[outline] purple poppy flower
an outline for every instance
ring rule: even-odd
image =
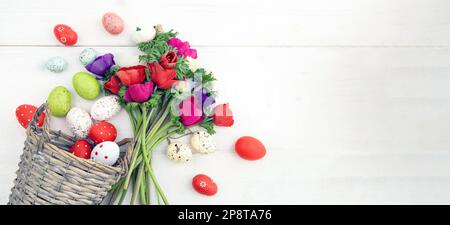
[[[208,107],[215,103],[215,98],[212,96],[208,96],[206,89],[202,88],[202,90],[200,91],[195,92],[195,94],[194,94],[197,98],[202,100],[202,106],[204,107]]]
[[[194,59],[198,58],[197,57],[197,53],[196,49],[194,49],[190,48],[190,45],[188,41],[184,42],[179,39],[175,37],[173,37],[167,41],[168,45],[172,46],[172,47],[177,49],[177,55],[183,56],[186,57],[190,57]]]
[[[147,101],[151,96],[153,93],[154,88],[154,84],[151,82],[147,82],[144,84],[134,84],[129,86],[125,93],[124,97],[125,101],[130,102],[139,102],[139,103]]]
[[[110,53],[100,56],[98,56],[94,61],[85,66],[87,70],[95,75],[97,79],[102,79],[105,75],[106,72],[114,65],[115,65],[114,56]]]

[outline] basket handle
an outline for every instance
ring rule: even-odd
[[[116,145],[122,146],[127,144],[131,142],[132,140],[133,142],[133,138],[125,138],[120,141],[116,143],[118,144]]]
[[[27,133],[34,131],[41,131],[46,139],[46,140],[50,140],[50,132],[49,128],[50,122],[50,117],[51,117],[49,108],[48,107],[47,103],[44,103],[38,108],[33,116],[32,120],[31,120],[29,125],[27,128]],[[42,126],[42,128],[37,125],[39,118],[42,113],[45,113],[45,117],[44,122]]]

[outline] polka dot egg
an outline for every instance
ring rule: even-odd
[[[213,139],[212,135],[211,135],[204,131],[196,131],[191,137],[190,141],[193,148],[195,150],[200,153],[207,154],[216,151],[216,146]]]
[[[115,141],[115,140],[117,136],[117,131],[114,125],[110,123],[106,122],[102,121],[104,122],[99,122],[94,124],[89,131],[88,137],[95,143],[100,143],[106,141]]]
[[[91,160],[104,164],[109,165],[114,165],[117,161],[119,158],[120,153],[120,149],[118,145],[114,142],[108,141],[104,141],[106,142],[102,142],[95,146],[91,153]]]
[[[67,62],[61,57],[58,56],[51,58],[47,61],[46,66],[46,68],[50,71],[55,73],[59,73],[65,70],[67,66]]]
[[[88,49],[84,49],[80,54],[79,59],[81,63],[85,66],[90,63],[94,61],[96,58],[98,54],[93,48],[86,48]]]

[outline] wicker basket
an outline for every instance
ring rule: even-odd
[[[8,204],[19,205],[68,204],[87,205],[100,204],[115,183],[126,173],[131,154],[133,148],[130,139],[126,139],[118,143],[120,145],[130,144],[117,163],[113,166],[104,165],[90,160],[79,158],[68,152],[75,139],[63,133],[49,130],[49,122],[50,114],[46,104],[43,104],[36,112],[33,119],[27,129],[27,137],[19,165],[19,169],[10,195]],[[44,124],[41,128],[35,125],[38,117],[44,110],[46,115]]]

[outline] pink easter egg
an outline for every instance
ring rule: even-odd
[[[107,12],[109,13],[105,13],[102,18],[102,22],[103,26],[107,32],[108,32],[115,35],[120,34],[124,29],[124,22],[122,18],[116,14],[112,12]]]

